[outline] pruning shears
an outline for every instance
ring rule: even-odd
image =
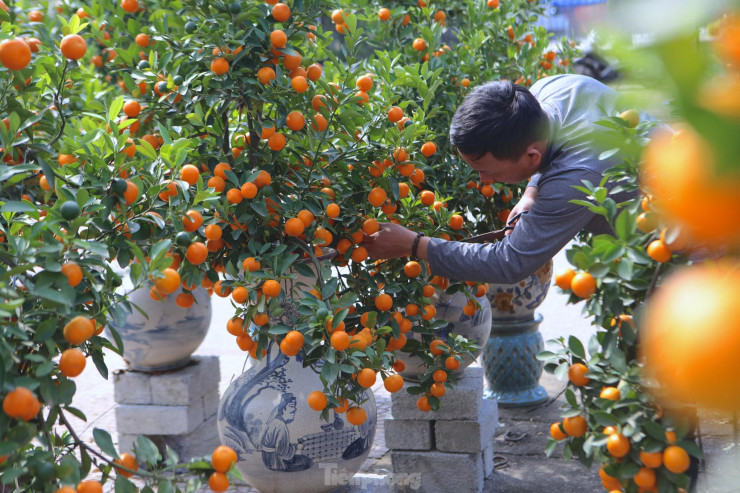
[[[526,210],[515,215],[507,224],[504,228],[474,236],[461,240],[464,242],[477,243],[481,243],[500,240],[504,238],[506,231],[513,230],[516,223],[522,215],[526,214],[530,211]]]

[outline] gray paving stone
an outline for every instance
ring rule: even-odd
[[[430,450],[433,446],[433,422],[429,420],[412,420],[386,419],[384,424],[385,428],[385,444],[389,449],[398,450]]]
[[[406,383],[401,391],[392,394],[392,414],[395,419],[406,419],[417,420],[421,419],[434,420],[475,420],[479,414],[482,400],[483,382],[483,369],[479,367],[467,367],[453,389],[448,389],[441,401],[440,409],[426,413],[419,410],[416,405],[418,396],[411,395],[406,392],[406,386],[411,384]]]
[[[407,475],[408,481],[406,485],[395,485],[391,487],[391,491],[400,492],[421,491],[425,493],[443,493],[458,492],[473,493],[482,491],[484,480],[484,470],[481,451],[475,454],[461,454],[432,451],[391,451],[393,473]]]
[[[484,473],[484,478],[489,478],[494,470],[494,463],[493,459],[494,455],[493,450],[493,444],[489,443],[487,447],[482,451],[482,458]]]
[[[498,423],[497,405],[495,400],[484,399],[480,408],[480,412],[476,420],[437,420],[434,425],[435,449],[446,452],[473,453],[480,452],[491,445]]]

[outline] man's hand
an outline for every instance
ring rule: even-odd
[[[513,217],[520,213],[531,209],[534,204],[537,197],[538,191],[537,187],[527,187],[522,197],[516,205],[511,211],[507,219],[507,226]],[[510,235],[513,231],[513,229],[505,231],[505,235]]]
[[[367,250],[368,254],[371,259],[380,259],[397,258],[407,256],[411,254],[411,250],[416,234],[412,231],[400,225],[393,223],[379,223],[379,231],[371,235],[364,234],[362,245]]]

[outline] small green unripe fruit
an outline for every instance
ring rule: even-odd
[[[81,211],[79,206],[74,200],[70,200],[63,203],[60,208],[60,212],[63,218],[70,221],[78,217]]]

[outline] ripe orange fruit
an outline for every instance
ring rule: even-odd
[[[621,392],[617,388],[613,387],[604,387],[600,393],[600,398],[615,401],[619,400],[621,397]]]
[[[67,277],[67,281],[70,286],[75,287],[80,284],[83,278],[83,272],[80,266],[76,263],[72,261],[68,261],[63,264],[62,263],[61,272]]]
[[[300,67],[302,56],[298,54],[293,55],[287,54],[283,58],[283,64],[287,70],[291,71],[290,77],[292,78],[297,75],[306,76],[305,70]],[[293,70],[300,69],[299,73],[293,74]]]
[[[274,70],[269,67],[263,67],[258,70],[257,75],[258,81],[263,84],[266,85],[270,84],[270,81],[276,79],[276,75]]]
[[[227,73],[229,69],[229,62],[225,59],[220,57],[213,60],[210,65],[210,68],[213,73],[217,75],[222,75]]]
[[[463,226],[464,220],[462,216],[458,214],[454,214],[450,216],[449,221],[448,223],[451,228],[455,230],[460,230]]]
[[[367,417],[366,411],[362,407],[354,406],[349,408],[346,412],[347,421],[353,425],[358,426],[362,424],[366,421]]]
[[[668,470],[676,474],[680,474],[686,471],[690,465],[690,459],[686,451],[681,447],[674,445],[670,445],[663,451],[663,464]]]
[[[272,46],[276,48],[284,48],[287,44],[288,37],[284,31],[278,29],[274,30],[270,33],[270,41]]]
[[[391,16],[391,13],[389,9],[385,8],[380,8],[378,12],[378,17],[380,21],[386,21],[390,20]]]
[[[569,436],[574,437],[579,437],[585,435],[587,428],[587,423],[584,417],[579,415],[574,417],[567,417],[563,419],[562,427]]]
[[[398,122],[404,115],[403,111],[400,107],[396,106],[394,106],[389,110],[387,115],[389,120],[394,123]]]
[[[445,368],[448,370],[453,371],[457,370],[460,366],[460,361],[456,358],[453,356],[448,356],[445,360]]]
[[[123,106],[123,110],[126,115],[132,118],[138,116],[141,111],[141,106],[139,102],[134,100],[128,100]]]
[[[138,186],[133,182],[127,179],[127,187],[123,195],[125,200],[126,204],[131,204],[135,202],[138,197],[139,193]]]
[[[430,206],[434,203],[435,199],[435,194],[433,191],[429,190],[425,190],[421,192],[420,197],[421,202],[423,205]]]
[[[380,311],[387,311],[391,309],[393,305],[393,301],[391,296],[385,293],[382,293],[375,297],[375,304],[376,308]]]
[[[636,127],[638,125],[640,118],[639,113],[633,109],[629,109],[619,114],[619,117],[626,121],[629,127],[632,128]]]
[[[377,220],[373,218],[369,218],[363,222],[362,229],[363,232],[368,235],[372,235],[379,230],[379,224]]]
[[[357,377],[357,381],[362,387],[366,388],[370,388],[375,384],[376,380],[376,373],[374,369],[368,368],[364,368],[358,372]]]
[[[440,355],[444,353],[443,349],[440,349],[445,347],[445,342],[440,339],[434,339],[430,344],[430,352],[434,355]]]
[[[290,18],[291,10],[286,4],[282,3],[278,3],[273,6],[272,13],[273,18],[278,22],[286,22]]]
[[[417,408],[423,412],[428,412],[432,409],[427,396],[422,396],[417,399]]]
[[[291,111],[286,118],[286,124],[288,128],[294,131],[298,131],[302,130],[305,126],[305,118],[301,112],[297,111]]]
[[[410,261],[405,264],[404,269],[404,273],[410,278],[414,278],[418,277],[421,273],[422,269],[420,264],[416,261]]]
[[[361,91],[367,92],[371,89],[373,85],[373,81],[371,77],[367,75],[363,75],[357,79],[356,83],[356,87]]]
[[[561,423],[557,422],[551,424],[550,429],[550,433],[552,437],[556,440],[563,440],[569,436],[561,429]]]
[[[261,268],[261,263],[253,257],[248,257],[242,261],[242,266],[244,270],[249,272],[253,272]]]
[[[641,170],[641,180],[645,188],[661,205],[661,212],[665,214],[668,223],[672,225],[682,225],[691,239],[709,247],[740,244],[740,215],[732,214],[727,217],[715,212],[721,210],[740,210],[740,194],[736,193],[740,185],[740,177],[731,173],[720,174],[717,170],[717,157],[709,145],[693,130],[685,129],[674,136],[668,133],[656,136],[647,147],[643,166]]]
[[[560,273],[555,275],[555,282],[557,286],[566,291],[569,291],[571,288],[571,283],[576,274],[572,269],[569,268],[564,271]]]
[[[174,269],[169,267],[162,270],[163,277],[157,278],[153,281],[156,288],[163,294],[170,294],[177,290],[181,283],[181,275]]]
[[[313,116],[314,122],[311,127],[321,132],[325,131],[328,127],[328,122],[326,118],[318,113]]]
[[[323,70],[319,64],[314,63],[306,68],[307,78],[312,81],[316,81],[321,78]],[[319,110],[314,105],[314,109]],[[313,106],[313,99],[312,104]]]
[[[417,51],[422,51],[426,49],[427,48],[427,44],[425,40],[421,38],[417,38],[413,41],[412,45],[413,49]]]
[[[121,453],[119,458],[114,461],[114,463],[127,468],[134,471],[138,471],[138,464],[134,456],[128,453]],[[131,477],[134,473],[126,471],[117,467],[116,470],[117,474],[121,475],[125,477]]]
[[[67,58],[73,60],[79,60],[84,56],[87,50],[87,46],[85,40],[78,34],[65,35],[61,42],[60,48],[63,55]],[[122,0],[127,1],[129,0]]]
[[[88,316],[79,315],[70,320],[63,328],[63,334],[66,341],[73,345],[80,345],[89,339],[94,335],[95,329],[94,325]]]
[[[189,308],[193,305],[194,301],[194,297],[192,293],[181,292],[177,295],[176,300],[177,305],[183,308]]]
[[[227,490],[229,486],[229,482],[228,478],[224,473],[216,471],[211,474],[209,478],[208,483],[210,489],[215,492],[223,492]]]
[[[658,239],[653,241],[648,245],[647,250],[648,255],[654,260],[658,262],[663,263],[668,262],[672,256],[672,252],[662,241]]]
[[[185,256],[187,261],[194,265],[199,265],[203,263],[207,259],[208,251],[207,246],[203,243],[198,241],[193,243],[187,248]]]
[[[582,272],[575,275],[571,281],[571,291],[577,296],[581,298],[587,298],[594,294],[596,290],[596,281],[590,273],[586,272]]]
[[[31,59],[31,49],[27,43],[22,38],[16,38],[14,39],[7,39],[0,42],[0,63],[10,70],[22,70],[27,67]]]
[[[283,149],[286,145],[286,138],[284,134],[276,133],[268,138],[268,147],[274,151],[277,152]]]
[[[323,392],[316,390],[308,394],[307,402],[310,408],[316,411],[321,411],[326,408],[328,404],[328,400],[326,396]]]
[[[182,220],[184,229],[189,232],[193,232],[199,229],[203,222],[203,218],[199,211],[192,210],[188,210],[184,216],[182,216]]]
[[[629,439],[620,433],[615,433],[610,435],[607,439],[607,448],[611,455],[618,458],[623,457],[629,453],[630,448],[630,443]]]
[[[662,459],[663,455],[662,452],[648,452],[640,451],[640,460],[645,467],[654,468],[659,468],[662,464]]]
[[[588,372],[587,366],[581,363],[574,363],[569,367],[568,371],[568,375],[569,379],[574,385],[579,386],[584,386],[591,380],[584,375]]]
[[[300,331],[296,330],[292,330],[286,334],[284,340],[286,343],[288,345],[299,350],[303,347],[305,339],[303,335]]]
[[[143,33],[139,33],[135,38],[135,43],[136,41],[137,45],[143,48],[148,46],[150,42],[150,37]]]
[[[263,283],[262,290],[263,294],[268,297],[276,297],[280,294],[281,290],[280,283],[272,279],[268,279]]]
[[[368,201],[372,206],[377,207],[381,207],[385,202],[387,198],[387,194],[384,189],[378,187],[374,187],[369,193],[368,197]]]
[[[10,418],[19,418],[27,421],[33,418],[37,414],[40,409],[40,404],[34,394],[28,389],[24,387],[17,387],[5,395],[3,402],[3,410]]]
[[[238,459],[236,452],[230,447],[221,445],[214,450],[211,456],[211,463],[214,469],[218,472],[225,473],[230,470],[233,465],[235,465]]]
[[[439,369],[434,371],[432,376],[435,383],[442,383],[446,381],[448,376],[446,371],[444,370]]]
[[[123,10],[129,13],[134,13],[138,11],[139,7],[138,0],[121,0],[121,6]]]
[[[638,487],[648,489],[653,488],[656,484],[656,474],[654,470],[649,468],[643,467],[633,476],[633,480]]]
[[[423,311],[421,317],[424,320],[430,321],[431,320],[435,317],[436,313],[436,308],[434,305],[428,304],[423,307]]]
[[[86,364],[86,359],[84,354],[76,348],[70,348],[63,351],[58,364],[59,369],[62,374],[69,378],[75,377],[82,373]]]
[[[346,332],[334,331],[331,336],[330,343],[333,348],[338,351],[344,351],[349,347],[350,343],[350,336]]]
[[[306,78],[302,76],[298,75],[291,79],[291,85],[297,93],[302,93],[306,92],[308,88],[308,84]]]
[[[446,392],[444,385],[441,383],[435,383],[431,385],[430,390],[430,394],[434,396],[439,398],[443,396]]]
[[[403,377],[398,374],[388,375],[384,381],[384,386],[387,391],[391,393],[394,393],[402,389],[404,382]]]
[[[641,327],[642,347],[646,373],[656,379],[668,397],[679,402],[694,402],[700,405],[727,410],[740,409],[740,393],[727,391],[740,376],[740,363],[736,356],[736,349],[740,343],[740,320],[737,316],[737,301],[740,297],[740,272],[737,261],[720,261],[713,264],[695,265],[676,272],[665,280],[655,292],[647,306]]]
[[[77,486],[77,493],[103,493],[103,489],[102,485],[99,481],[93,480],[81,481]]]

